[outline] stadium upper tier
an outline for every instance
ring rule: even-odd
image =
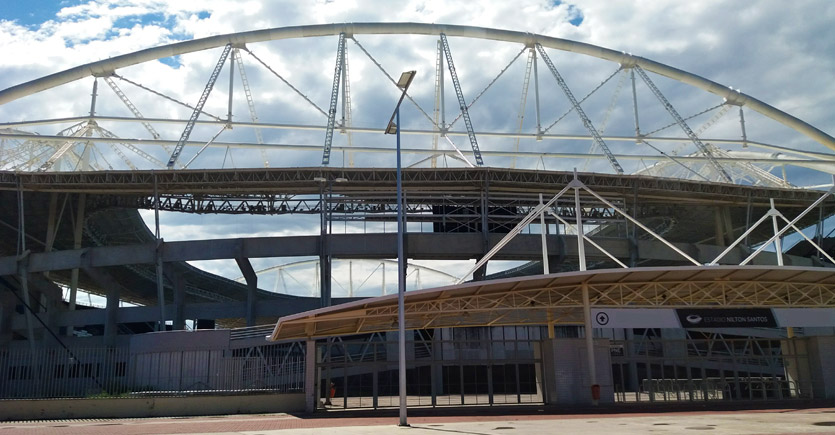
[[[133,245],[152,246],[154,237],[135,209],[155,207],[155,187],[161,209],[190,213],[322,214],[323,208],[329,219],[357,224],[376,222],[396,222],[395,173],[392,169],[284,168],[241,170],[125,171],[75,173],[22,173],[0,172],[0,195],[5,204],[15,204],[22,194],[28,247],[33,252],[46,251],[51,200],[70,217],[77,210],[80,192],[85,194],[82,247]],[[408,254],[412,258],[453,259],[477,258],[484,254],[483,238],[499,239],[539,203],[539,193],[548,199],[572,181],[574,173],[484,168],[462,169],[408,169],[403,172],[408,222],[422,222],[421,230],[410,233]],[[584,184],[671,241],[698,252],[700,244],[718,247],[729,243],[754,221],[767,212],[771,201],[789,220],[821,196],[819,192],[799,189],[768,188],[634,176],[577,174]],[[607,205],[584,194],[581,201],[585,223],[591,236],[625,258],[631,254],[620,247],[634,230]],[[243,300],[246,286],[202,272],[180,261],[173,261],[174,272],[185,274],[190,302]],[[154,263],[140,263],[108,268],[127,290],[123,298],[142,303],[152,303],[156,293]],[[371,252],[361,237],[383,237],[373,231],[362,234],[331,234],[334,256],[348,258],[392,258],[384,248]],[[4,256],[16,255],[18,211],[13,205],[0,211],[0,251]],[[305,236],[287,238],[290,250],[275,248],[271,256],[318,256],[317,236],[307,236],[311,243],[294,243]],[[58,224],[51,250],[68,250],[74,248],[72,218]],[[541,253],[538,246],[509,246],[498,258],[535,260]],[[646,245],[641,255],[641,265],[675,264],[666,253],[659,254]],[[562,269],[575,268],[570,241],[558,243]],[[573,195],[555,203],[554,210],[569,220],[575,211]],[[749,244],[765,240],[773,232],[769,225],[749,234]],[[600,254],[589,250],[589,258],[598,258],[595,268],[611,266]],[[811,225],[821,217],[815,212],[798,222],[800,226]],[[82,287],[101,292],[97,283],[82,276]],[[69,270],[53,274],[53,278],[68,283]],[[262,292],[264,298],[282,298],[274,293]],[[636,239],[650,243],[639,230]],[[825,217],[835,210],[826,208]]]
[[[401,107],[404,166],[429,168],[483,166],[644,175],[773,187],[826,185],[835,171],[835,137],[754,97],[701,76],[641,57],[584,43],[530,33],[465,26],[410,23],[347,23],[279,28],[215,36],[141,50],[71,68],[0,91],[0,169],[43,172],[60,171],[278,167],[393,167],[394,139],[382,133],[400,92],[396,80],[402,70],[418,71]]]
[[[577,170],[579,180],[610,203],[582,193],[581,208],[588,235],[634,265],[677,264],[614,209],[623,209],[654,231],[706,263],[774,207],[790,220],[818,199],[835,174],[835,137],[754,97],[701,76],[642,57],[584,43],[528,33],[466,26],[408,23],[351,23],[289,27],[213,36],[133,52],[60,71],[0,91],[0,199],[9,205],[0,209],[0,255],[20,255],[19,229],[24,223],[27,245],[32,252],[123,246],[147,247],[157,242],[135,210],[154,209],[201,214],[312,214],[320,216],[323,229],[335,221],[363,224],[396,221],[394,137],[383,133],[401,92],[397,78],[404,69],[418,71],[399,109],[407,220],[413,226],[406,240],[409,258],[478,259],[533,208],[571,183]],[[356,258],[393,258],[389,233],[299,235],[269,248],[263,256],[308,256]],[[246,286],[193,269],[179,257],[170,260],[169,274],[184,277],[190,302],[245,300]],[[108,272],[127,289],[122,298],[153,305],[157,292],[155,264],[139,263],[113,265]],[[524,234],[495,258],[533,261],[542,255],[537,234]],[[562,270],[576,268],[570,236],[550,233],[552,254]],[[573,197],[554,203],[552,224],[577,215]],[[819,209],[796,223],[806,227],[831,215],[835,210],[825,201]],[[765,224],[747,234],[746,247],[765,241],[775,232]],[[591,267],[604,268],[615,264],[590,248]],[[102,285],[81,272],[81,286],[99,293]],[[79,207],[83,212],[81,241],[73,234]],[[55,270],[51,278],[68,283],[71,272]],[[265,291],[259,298],[285,298]]]

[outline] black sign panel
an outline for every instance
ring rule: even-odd
[[[778,327],[775,318],[771,309],[755,308],[747,309],[676,309],[677,315],[683,328],[726,328],[749,327]]]

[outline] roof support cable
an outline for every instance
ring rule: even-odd
[[[392,84],[396,86],[397,82],[367,50],[361,45],[359,41],[352,37],[352,40],[389,80]],[[438,123],[434,121],[414,99],[407,94],[405,96],[418,110],[422,115],[438,129]],[[442,132],[443,130],[441,125]]]
[[[135,146],[129,143],[119,143],[114,145],[120,145],[132,151],[140,156],[146,160],[152,163],[158,167],[164,167],[165,164],[151,155],[142,150]],[[118,139],[118,136],[107,130],[101,127],[96,128],[100,135],[104,137]]]
[[[123,81],[133,85],[148,92],[168,100],[192,110],[195,110],[195,107],[187,103],[183,102],[152,89],[139,83],[133,81],[117,74],[113,73],[110,77],[115,77]],[[220,122],[225,122],[222,118],[207,112],[201,110],[202,114],[212,118]]]
[[[472,107],[497,81],[515,62],[528,47],[523,47],[498,74],[497,76],[493,78],[467,106],[468,109]],[[450,127],[456,123],[462,117],[462,113],[459,113],[458,116],[451,121],[448,127]]]
[[[182,134],[175,147],[167,164],[168,169],[172,169],[184,147],[199,116],[203,108],[226,61],[231,51],[232,47],[231,43],[226,45],[215,68],[212,73],[204,90]]]
[[[711,165],[719,174],[722,179],[729,183],[733,183],[733,180],[727,172],[714,157],[710,151],[701,141],[691,129],[684,120],[661,92],[655,85],[643,69],[636,64],[633,68],[642,79],[684,132],[693,142],[696,146],[705,156],[709,161]]]
[[[578,101],[581,105],[583,103],[619,73],[624,67],[620,67],[616,70],[582,98]],[[557,124],[575,109],[571,107],[546,128],[542,130],[542,134],[544,134],[551,130]]]
[[[94,123],[88,123],[83,127],[76,131],[70,136],[73,138],[67,141],[51,156],[38,168],[37,172],[44,172],[48,170],[68,151],[77,143],[76,138],[87,136],[93,127]]]
[[[688,121],[699,116],[707,113],[724,106],[728,106],[728,103],[723,101],[723,102],[714,106],[708,108],[692,115],[682,118],[686,121]],[[667,129],[678,124],[675,121],[664,126],[649,132],[642,135],[648,137],[653,135],[659,132]]]
[[[600,129],[599,131],[601,135],[605,134],[605,131],[608,125],[609,120],[619,99],[621,90],[627,76],[625,73],[620,75],[616,88],[611,98],[603,119],[600,125]],[[596,143],[592,143],[589,152],[590,155],[595,154],[597,151]],[[591,158],[587,158],[584,163],[582,171],[586,172],[590,163]]]
[[[327,117],[327,113],[320,107],[311,100],[282,76],[251,51],[247,47],[242,48],[251,56],[263,66],[274,75],[311,105],[318,111],[323,115]]]
[[[647,141],[643,139],[639,139],[639,143],[642,143],[650,147],[657,152],[668,159],[700,178],[704,180],[709,182],[710,180],[706,177],[684,164],[675,158],[676,157],[671,156],[660,149],[651,144]]]
[[[623,169],[601,137],[591,121],[585,113],[568,86],[545,51],[541,44],[536,43],[536,47],[539,52],[542,59],[546,64],[569,100],[586,128],[592,136],[594,141],[604,152],[611,165],[619,175],[624,173]]]
[[[134,115],[138,119],[142,120],[141,123],[146,130],[152,135],[153,139],[157,140],[161,137],[151,124],[144,120],[144,116],[121,89],[116,84],[111,77],[104,77],[103,79],[119,98]],[[166,145],[162,145],[166,152],[170,154],[171,149]]]

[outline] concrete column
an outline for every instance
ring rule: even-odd
[[[174,316],[172,330],[181,330],[185,329],[185,290],[186,284],[182,274],[177,274],[172,281],[174,284]]]
[[[589,372],[589,385],[592,386],[597,385],[597,373],[595,361],[593,335],[593,330],[591,322],[591,315],[588,288],[588,284],[584,283],[582,285],[582,291],[584,307],[584,329],[588,368]],[[592,399],[592,405],[598,405],[598,400]]]
[[[316,383],[316,370],[317,352],[316,341],[312,339],[306,339],[305,366],[305,408],[306,412],[311,413],[315,411],[317,403],[318,389]]]
[[[637,363],[635,359],[637,356],[635,352],[635,338],[633,328],[627,328],[625,331],[625,354],[629,359],[628,367],[629,375],[627,384],[627,388],[635,392],[637,398],[640,393],[640,385],[637,372]],[[688,365],[688,374],[690,369]]]
[[[118,333],[118,313],[120,294],[120,286],[112,286],[107,289],[105,321],[104,330],[104,344],[107,346],[114,346],[116,343],[116,337]]]
[[[533,342],[534,358],[535,360],[539,360],[541,362],[535,363],[535,373],[536,391],[537,395],[543,399],[543,403],[546,399],[546,385],[547,379],[544,375],[544,371],[542,348],[542,342]]]
[[[19,268],[20,290],[23,296],[23,301],[27,307],[24,307],[26,320],[27,334],[30,350],[34,352],[35,346],[34,326],[34,322],[32,310],[36,309],[32,305],[30,299],[28,281],[28,276],[29,274],[27,264],[29,257],[22,259],[18,266]]]
[[[547,339],[541,341],[542,351],[542,362],[543,390],[545,395],[543,398],[544,403],[549,404],[557,404],[557,385],[555,377],[557,373],[556,360],[556,354],[554,346],[555,341],[552,336]]]
[[[327,210],[329,207],[325,199],[324,184],[320,188],[320,238],[319,242],[320,284],[320,299],[322,307],[326,307],[331,305],[331,263],[329,239],[329,216]]]
[[[116,342],[120,294],[122,287],[105,269],[101,268],[85,267],[84,270],[87,275],[101,287],[106,289],[106,303],[104,325],[104,336],[103,341],[106,346],[114,346]]]
[[[82,244],[82,234],[84,218],[84,213],[86,205],[86,195],[82,193],[78,195],[78,202],[73,235],[74,239],[73,249],[80,249]],[[71,311],[75,310],[76,304],[79,273],[79,269],[76,268],[71,270],[71,282],[69,300],[69,310]],[[73,336],[73,327],[67,327],[67,336]]]
[[[156,260],[156,275],[157,295],[159,311],[159,318],[157,326],[157,331],[166,331],[166,314],[165,305],[164,282],[164,273],[162,257],[162,252],[164,245],[163,239],[157,239]]]
[[[247,283],[246,321],[246,326],[255,326],[256,320],[255,311],[257,291],[257,284],[258,278],[248,258],[244,257],[236,257],[236,261]]]
[[[725,236],[724,238],[725,233],[721,211],[721,207],[717,206],[714,210],[715,234],[715,242],[716,246],[722,247],[726,247]]]

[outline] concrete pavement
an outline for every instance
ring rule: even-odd
[[[644,412],[623,412],[616,408],[586,413],[565,414],[545,407],[507,408],[486,408],[415,410],[409,420],[411,427],[397,427],[397,414],[390,411],[378,412],[358,412],[333,411],[307,415],[275,414],[164,418],[127,419],[63,420],[0,423],[0,435],[21,434],[117,434],[122,435],[145,434],[194,434],[297,435],[346,435],[373,434],[427,435],[462,434],[482,435],[491,434],[594,434],[599,433],[624,435],[653,433],[662,434],[700,433],[723,434],[812,434],[835,433],[835,408],[792,408],[760,410],[659,412],[655,409]]]

